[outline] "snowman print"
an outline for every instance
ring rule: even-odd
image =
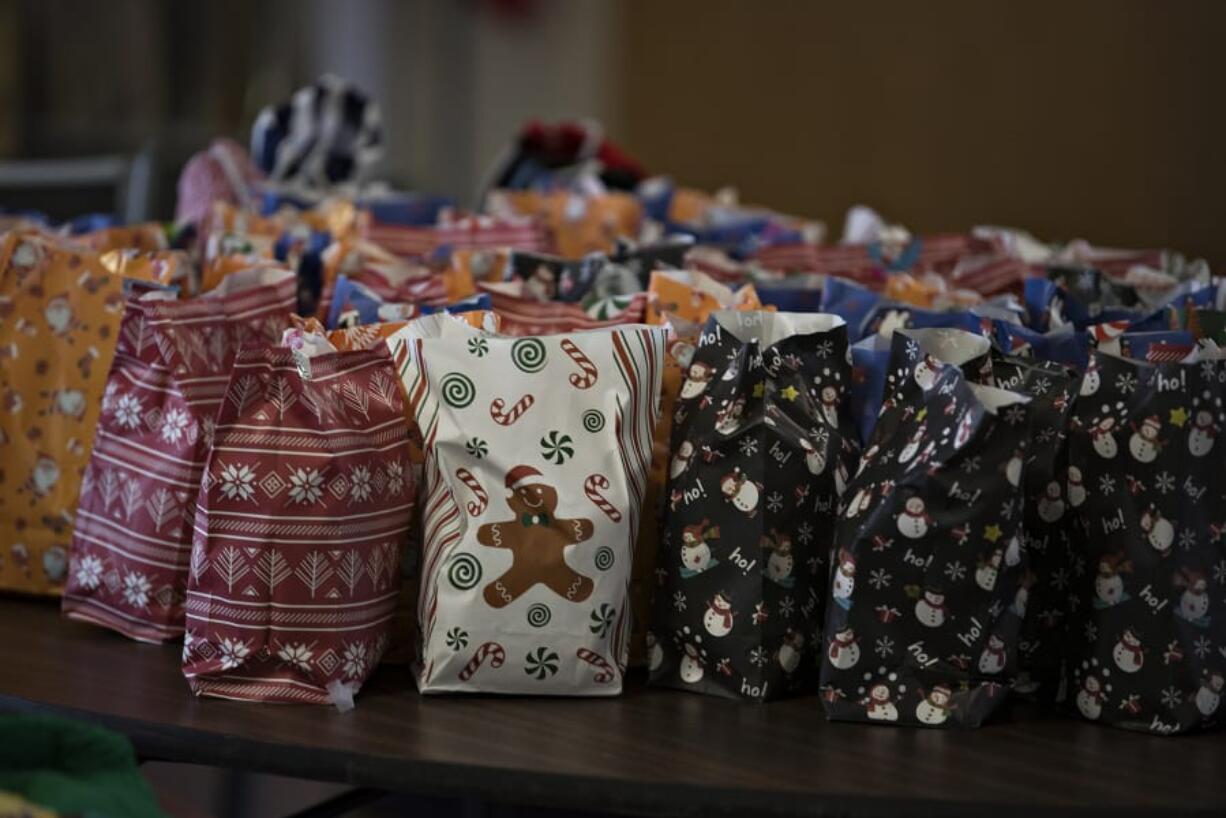
[[[714,376],[714,367],[702,361],[696,361],[691,363],[687,373],[687,379],[683,385],[680,394],[680,398],[687,400],[695,398],[703,394],[708,387]]]
[[[906,500],[902,511],[897,517],[897,529],[902,535],[911,539],[923,538],[928,532],[933,523],[931,516],[927,513],[924,500],[916,495]]]
[[[1079,467],[1070,464],[1067,471],[1067,494],[1070,505],[1074,508],[1078,508],[1085,502],[1086,496],[1086,490],[1084,486],[1082,473]]]
[[[726,500],[732,503],[734,507],[751,517],[755,516],[759,502],[760,486],[747,478],[738,467],[721,479],[721,491]]]
[[[664,656],[663,649],[652,631],[646,634],[646,649],[648,664],[648,671],[654,673],[662,665]]]
[[[1103,705],[1110,687],[1093,674],[1086,674],[1076,695],[1076,702],[1079,712],[1086,718],[1090,720],[1096,720],[1101,716]]]
[[[682,531],[682,539],[681,558],[682,562],[681,573],[682,577],[687,578],[703,572],[719,562],[712,558],[710,547],[707,540],[708,537],[718,537],[718,529],[709,528],[709,520],[704,518],[700,523],[684,527]]]
[[[978,662],[978,668],[981,673],[992,675],[1000,673],[1004,669],[1006,662],[1005,642],[996,634],[991,634]]]
[[[1180,569],[1174,580],[1175,586],[1184,588],[1178,607],[1175,612],[1179,616],[1186,621],[1201,627],[1206,627],[1210,624],[1208,615],[1210,603],[1208,592],[1208,584],[1204,573],[1184,567]]]
[[[1153,548],[1163,555],[1168,554],[1174,539],[1174,528],[1152,503],[1139,519],[1139,526]]]
[[[1005,475],[1006,479],[1010,485],[1016,488],[1020,485],[1022,475],[1024,459],[1023,458],[1024,453],[1022,448],[1016,448],[1005,466]]]
[[[1134,432],[1129,441],[1129,449],[1134,459],[1142,463],[1152,463],[1160,453],[1166,441],[1160,439],[1161,424],[1159,418],[1155,415],[1150,415],[1144,419],[1139,427],[1134,424]]]
[[[1101,377],[1096,358],[1091,357],[1081,383],[1079,392],[1082,397],[1094,395],[1098,390],[1101,384]]]
[[[718,638],[728,635],[732,630],[734,622],[734,614],[729,596],[723,591],[716,593],[708,603],[708,608],[703,617],[703,626],[711,636]]]
[[[743,418],[746,402],[745,397],[737,397],[731,404],[727,404],[717,412],[715,420],[715,428],[716,432],[725,436],[731,436],[739,429]]]
[[[813,475],[820,475],[825,471],[827,464],[827,459],[826,446],[823,444],[820,450],[813,445],[807,438],[800,438],[799,442],[800,446],[804,453],[806,465],[809,471]]]
[[[1060,520],[1064,513],[1064,503],[1061,497],[1060,484],[1054,480],[1048,483],[1044,495],[1038,500],[1038,514],[1044,522],[1051,524]]]
[[[1202,457],[1208,454],[1213,447],[1218,429],[1211,412],[1201,409],[1196,411],[1192,421],[1192,425],[1187,441],[1190,454],[1196,457]]]
[[[1101,609],[1114,606],[1129,598],[1124,589],[1123,579],[1121,573],[1131,571],[1131,563],[1123,558],[1122,552],[1100,558],[1095,581],[1095,607]]]
[[[789,628],[786,633],[777,654],[777,660],[783,671],[787,674],[794,673],[799,666],[803,655],[804,636],[798,632]]]
[[[822,387],[819,393],[819,402],[823,416],[828,424],[833,427],[837,428],[839,424],[838,414],[839,400],[839,390],[834,386],[829,384]]]
[[[853,627],[846,627],[835,633],[827,652],[830,663],[838,670],[848,670],[854,667],[860,660],[861,652]]]
[[[945,685],[938,684],[916,705],[916,718],[920,723],[931,726],[941,725],[948,719],[951,709],[952,689]]]
[[[940,365],[932,356],[925,354],[923,358],[916,364],[914,371],[914,380],[925,392],[931,389],[935,383]]]
[[[835,603],[845,610],[849,610],[851,606],[851,598],[854,590],[856,569],[855,560],[851,553],[841,548],[839,554],[839,561],[836,569],[833,583],[832,596]]]
[[[851,519],[868,510],[871,503],[873,491],[871,487],[860,487],[849,502],[844,516]]]
[[[918,452],[922,444],[923,438],[926,432],[926,422],[921,422],[901,451],[898,457],[898,464],[905,464],[911,461]]]
[[[934,589],[925,589],[915,606],[915,614],[918,621],[923,625],[930,628],[937,628],[943,626],[946,620],[946,613],[945,598],[943,593]]]
[[[1135,673],[1141,670],[1144,660],[1143,649],[1139,638],[1132,629],[1125,629],[1114,647],[1112,655],[1116,665],[1120,670],[1126,673]]]
[[[794,567],[794,559],[791,538],[772,529],[771,535],[762,537],[760,543],[762,549],[770,554],[766,564],[766,575],[773,582],[787,588],[793,587],[795,580],[792,574]]]
[[[1002,558],[1002,551],[998,549],[990,554],[980,558],[975,574],[976,585],[983,590],[990,591],[994,589],[999,576],[999,571]]]
[[[695,445],[690,441],[686,440],[681,443],[673,457],[670,463],[669,476],[674,480],[684,473],[688,467],[695,453]]]
[[[705,662],[705,651],[695,644],[688,642],[683,645],[683,654],[679,663],[679,675],[682,681],[691,684],[697,683],[703,678]]]
[[[898,720],[899,716],[895,701],[895,693],[890,686],[898,681],[897,673],[887,672],[887,668],[879,667],[876,676],[868,671],[863,676],[865,684],[857,689],[861,697],[860,702],[866,709],[866,715],[869,720],[875,721],[894,722]],[[906,685],[897,684],[897,695],[905,693]]]
[[[1226,678],[1219,672],[1210,672],[1206,671],[1199,687],[1194,697],[1194,702],[1201,715],[1207,717],[1212,716],[1218,709],[1226,682]]]
[[[1092,446],[1097,454],[1104,459],[1112,459],[1116,456],[1118,449],[1114,436],[1115,420],[1111,417],[1104,417],[1093,424],[1089,431]]]

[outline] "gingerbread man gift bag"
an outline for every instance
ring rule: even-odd
[[[856,456],[856,433],[846,398],[850,385],[846,327],[841,317],[822,314],[718,311],[707,321],[687,369],[674,412],[672,445],[652,620],[648,638],[648,660],[652,683],[736,698],[766,700],[815,690],[821,621],[832,536],[839,499]]]
[[[416,338],[406,344],[402,375],[425,445],[424,537],[419,615],[421,646],[417,682],[424,693],[461,691],[525,694],[612,695],[621,691],[630,634],[629,580],[658,407],[665,330],[640,326],[543,337],[509,338],[453,324],[439,338]]]
[[[1226,478],[1218,436],[1226,424],[1226,360],[1151,364],[1094,351],[1076,397],[1070,434],[1067,499],[1077,523],[1071,528],[1080,571],[1073,578],[1079,601],[1069,632],[1070,649],[1065,679],[1070,707],[1086,719],[1161,735],[1221,727],[1226,721],[1226,538]]]
[[[1016,673],[1018,636],[1026,609],[1022,518],[1025,456],[1029,429],[1029,400],[1021,394],[971,383],[956,365],[939,362],[916,341],[898,333],[884,408],[856,475],[848,484],[834,541],[836,555],[826,612],[820,686],[827,715],[832,719],[927,726],[977,726],[1000,706]]]

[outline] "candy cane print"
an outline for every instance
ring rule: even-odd
[[[506,654],[504,648],[496,642],[486,642],[479,647],[465,667],[459,672],[458,677],[460,681],[469,681],[477,671],[488,660],[489,667],[498,668],[504,663]]]
[[[455,471],[456,477],[471,490],[475,497],[475,501],[468,502],[466,507],[470,515],[476,517],[483,513],[487,507],[489,498],[482,486],[472,473],[462,466]]]
[[[587,477],[584,484],[584,492],[587,498],[595,505],[612,521],[616,523],[621,521],[623,514],[601,494],[601,490],[609,488],[609,481],[604,475],[594,474]]]
[[[530,394],[525,394],[509,410],[505,409],[506,405],[502,398],[497,398],[490,404],[490,416],[498,425],[509,426],[515,423],[535,402],[535,398]]]
[[[572,373],[569,377],[570,384],[579,389],[588,389],[596,383],[598,376],[598,370],[594,363],[582,352],[574,342],[568,338],[562,340],[560,344],[562,349],[580,369],[582,373]]]
[[[576,656],[582,661],[596,668],[598,672],[593,678],[593,681],[598,684],[604,684],[612,681],[616,675],[614,668],[601,656],[592,650],[582,647],[577,650]]]

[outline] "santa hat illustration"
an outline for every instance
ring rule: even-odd
[[[1099,575],[1107,577],[1113,576],[1121,572],[1131,572],[1132,567],[1130,561],[1126,559],[1124,552],[1115,552],[1115,553],[1102,556],[1099,560],[1098,567],[1098,571]]]
[[[518,465],[508,471],[505,479],[506,489],[512,493],[525,486],[543,483],[542,475],[540,471],[530,465]]]

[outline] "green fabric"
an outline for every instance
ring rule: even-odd
[[[123,736],[89,724],[49,716],[0,716],[0,790],[19,794],[29,801],[62,813],[83,815],[92,818],[165,818],[150,787],[139,771],[132,746]]]

